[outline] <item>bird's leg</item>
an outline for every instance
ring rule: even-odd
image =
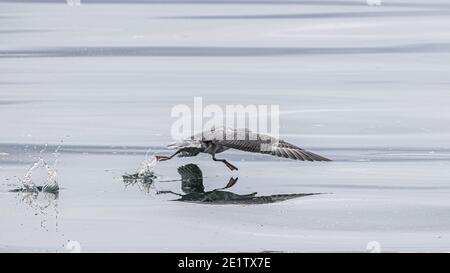
[[[215,158],[215,155],[213,155],[212,159],[215,161],[219,161],[224,163],[231,171],[238,170],[238,168],[233,165],[226,160],[224,159],[219,159]]]
[[[229,180],[228,184],[224,187],[216,190],[222,190],[230,188],[235,185],[238,180],[238,177],[234,178],[235,177],[231,177]]]
[[[226,165],[231,171],[237,170],[239,169],[227,161],[225,160],[223,161]]]
[[[170,159],[170,157],[166,156],[155,156],[157,161],[165,161]]]
[[[157,161],[164,161],[169,160],[179,153],[183,151],[183,149],[179,149],[179,150],[170,156],[155,156]]]

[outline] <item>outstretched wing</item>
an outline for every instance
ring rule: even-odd
[[[270,141],[265,143],[257,140],[225,140],[220,142],[221,145],[231,148],[248,152],[252,152],[264,154],[269,154],[275,156],[293,159],[297,160],[318,161],[332,161],[329,159],[314,153],[305,150],[282,140],[271,143]]]
[[[273,137],[263,134],[255,133],[247,129],[239,129],[217,128],[193,136],[194,139],[199,139],[203,141],[211,141],[228,148],[231,148],[243,151],[274,155],[275,156],[299,160],[316,161],[332,161],[329,159],[308,151],[282,140],[279,140]]]
[[[254,133],[248,130],[243,129],[239,130],[235,130],[234,136],[227,135],[225,139],[217,141],[217,143],[226,147],[249,152],[259,153],[298,160],[317,161],[332,161],[329,159],[308,151],[282,140],[277,139],[263,134]]]
[[[332,161],[329,159],[309,151],[303,149],[287,142],[281,140],[270,146],[270,154],[281,157],[285,157],[293,159],[312,161]]]

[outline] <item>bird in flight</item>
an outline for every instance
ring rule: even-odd
[[[250,152],[265,154],[297,160],[308,161],[332,161],[329,159],[305,150],[287,142],[267,135],[253,132],[247,129],[233,129],[222,127],[218,128],[214,128],[192,136],[186,139],[168,145],[169,148],[178,150],[170,156],[156,156],[157,161],[166,161],[178,155],[180,157],[190,157],[198,155],[200,153],[207,153],[211,155],[213,160],[222,162],[232,171],[239,169],[226,160],[216,158],[216,154],[223,152],[229,149],[233,149]]]

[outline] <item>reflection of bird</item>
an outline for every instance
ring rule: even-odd
[[[172,193],[181,197],[175,201],[221,204],[260,204],[277,202],[295,198],[318,194],[317,193],[297,194],[282,194],[266,196],[256,196],[256,192],[248,194],[238,194],[223,190],[230,188],[236,184],[238,178],[231,177],[226,187],[204,192],[203,177],[201,169],[196,164],[188,164],[178,168],[178,173],[180,174],[182,183],[181,188],[185,194],[179,194],[172,191],[160,191],[159,194]]]
[[[192,136],[188,139],[168,145],[169,148],[179,149],[173,155],[169,156],[156,156],[158,161],[163,161],[168,160],[177,155],[186,157],[195,156],[201,153],[206,153],[211,154],[214,161],[221,161],[231,170],[237,170],[237,168],[224,159],[217,159],[215,155],[229,149],[235,149],[248,152],[252,152],[266,154],[298,160],[307,161],[330,161],[329,159],[303,149],[282,140],[262,134],[254,133],[247,129],[232,129],[220,128],[216,129],[215,128]]]

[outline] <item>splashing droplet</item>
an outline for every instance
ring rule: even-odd
[[[57,158],[56,157],[53,166],[51,166],[47,163],[46,163],[42,157],[39,157],[37,161],[31,166],[23,177],[18,179],[21,184],[21,190],[28,192],[38,192],[40,191],[52,193],[56,193],[59,191],[59,187],[58,183],[56,166],[57,162]],[[45,174],[46,178],[42,182],[42,176],[39,181],[39,179],[33,181],[33,173],[39,170],[45,170]],[[41,155],[45,148],[40,152]],[[36,186],[40,184],[44,186]],[[58,151],[55,152],[57,155]]]
[[[153,170],[157,163],[156,157],[154,156],[150,156],[152,157],[147,158],[141,162],[141,164],[137,171],[138,176],[141,177],[147,176],[153,174]]]

